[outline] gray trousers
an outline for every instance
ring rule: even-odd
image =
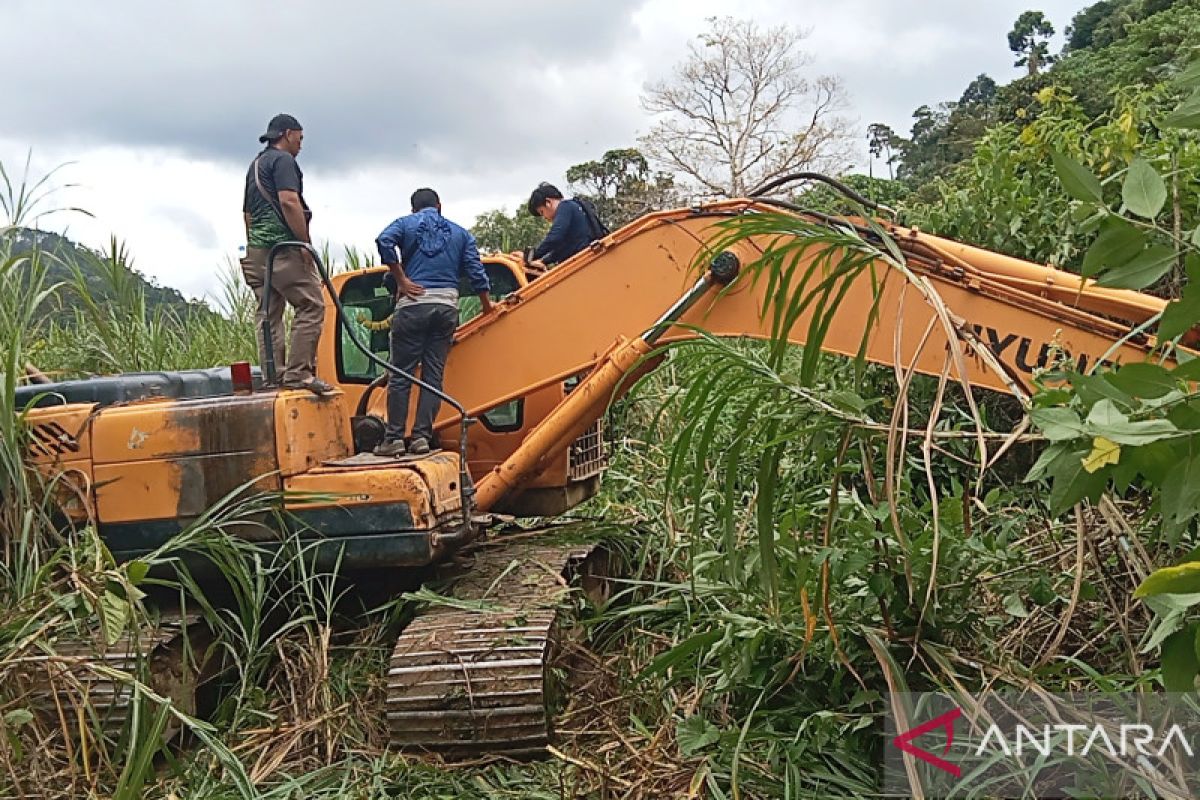
[[[321,283],[314,264],[301,249],[290,247],[278,252],[275,258],[271,282],[270,315],[273,357],[277,366],[286,365],[279,377],[282,382],[304,382],[315,377],[317,349],[324,318],[324,303]],[[248,248],[246,257],[240,261],[244,278],[254,294],[258,303],[256,314],[256,336],[259,348],[260,364],[266,364],[266,353],[262,335],[263,312],[262,307],[268,249]],[[285,348],[285,333],[283,321],[285,303],[294,308],[290,347]]]
[[[419,363],[421,367],[420,379],[440,390],[443,384],[444,368],[458,321],[458,309],[442,303],[420,303],[397,308],[393,315],[390,340],[391,364],[412,375]],[[387,401],[388,421],[386,437],[388,441],[404,439],[412,383],[409,379],[390,374]],[[412,432],[413,438],[423,438],[432,446],[436,446],[432,425],[442,402],[439,398],[422,389]]]

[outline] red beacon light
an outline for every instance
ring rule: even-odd
[[[249,393],[253,391],[253,385],[251,369],[249,362],[242,361],[232,363],[230,367],[231,371],[232,387],[234,393]]]

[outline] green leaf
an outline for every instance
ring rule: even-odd
[[[100,608],[101,620],[106,641],[110,645],[114,644],[124,632],[129,617],[129,603],[124,599],[109,591],[104,591],[100,596]]]
[[[1082,201],[1103,202],[1103,192],[1099,180],[1088,170],[1070,157],[1054,151],[1052,157],[1056,171],[1064,188],[1071,197]]]
[[[643,675],[648,676],[664,672],[672,666],[702,648],[706,648],[721,639],[725,633],[720,628],[696,634],[655,658],[644,670]]]
[[[145,578],[149,571],[150,566],[147,562],[136,559],[126,563],[126,573],[131,584],[135,586],[139,585]]]
[[[1054,442],[1071,440],[1085,435],[1085,428],[1078,415],[1073,410],[1066,408],[1042,408],[1030,410],[1030,419],[1039,427],[1050,441]]]
[[[1181,298],[1169,303],[1164,311],[1158,330],[1159,338],[1165,340],[1175,338],[1188,330],[1200,322],[1200,284],[1189,283],[1184,288]]]
[[[1200,89],[1196,89],[1192,95],[1163,120],[1163,125],[1167,127],[1190,128],[1200,128]]]
[[[1142,362],[1124,365],[1114,372],[1106,373],[1104,378],[1118,388],[1129,395],[1142,398],[1156,398],[1164,396],[1177,388],[1177,382],[1164,367],[1151,363]]]
[[[1125,407],[1132,408],[1135,403],[1134,399],[1116,386],[1108,379],[1111,373],[1105,373],[1094,375],[1071,374],[1069,378],[1072,386],[1083,403],[1089,407],[1103,399],[1107,399]]]
[[[1200,562],[1192,561],[1169,567],[1160,568],[1149,575],[1136,589],[1134,593],[1135,597],[1141,598],[1167,594],[1192,594],[1200,592]]]
[[[1178,365],[1172,372],[1172,376],[1179,379],[1189,381],[1200,381],[1200,358],[1196,358],[1192,360]]]
[[[1003,603],[1004,610],[1012,616],[1018,618],[1023,618],[1028,617],[1028,613],[1020,596],[1013,592],[1005,597]]]
[[[721,732],[718,728],[703,717],[697,714],[679,722],[676,728],[676,739],[682,754],[686,757],[690,757],[719,741]]]
[[[1051,445],[1042,452],[1026,476],[1024,482],[1031,482],[1039,480],[1048,475],[1050,466],[1065,453],[1070,451],[1070,443],[1063,442]]]
[[[1162,178],[1145,159],[1135,157],[1128,170],[1122,188],[1122,198],[1127,208],[1133,213],[1152,220],[1162,211],[1167,199],[1167,188]]]
[[[1119,410],[1113,402],[1107,399],[1096,402],[1086,420],[1088,433],[1094,436],[1102,436],[1116,443],[1137,446],[1176,436],[1179,432],[1175,425],[1166,419],[1150,420],[1131,420]]]
[[[1099,235],[1086,252],[1082,264],[1081,271],[1084,276],[1092,276],[1106,269],[1123,266],[1145,249],[1146,239],[1142,232],[1126,221],[1118,217],[1108,217],[1101,225]]]
[[[1058,516],[1084,498],[1096,499],[1107,483],[1107,475],[1103,472],[1089,473],[1083,466],[1084,457],[1091,451],[1090,444],[1066,452],[1052,463],[1048,471],[1052,478],[1051,492],[1047,501],[1051,515]]]
[[[1200,514],[1200,453],[1194,453],[1183,463],[1170,472],[1162,485],[1161,504],[1165,527],[1168,533],[1179,531],[1193,517]]]
[[[1174,84],[1187,88],[1196,87],[1200,87],[1200,60],[1195,60],[1174,79]]]
[[[1164,245],[1153,245],[1124,265],[1109,270],[1097,280],[1099,285],[1114,288],[1142,289],[1152,284],[1169,271],[1175,263],[1176,255],[1172,249]]]
[[[1196,624],[1173,634],[1164,641],[1162,648],[1162,675],[1164,684],[1168,692],[1192,692],[1195,687],[1194,682],[1200,667],[1196,652]]]
[[[13,728],[20,727],[29,723],[34,719],[34,714],[26,708],[18,708],[6,713],[3,718],[6,727]]]

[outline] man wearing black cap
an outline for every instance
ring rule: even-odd
[[[245,279],[258,300],[259,309],[255,319],[262,363],[267,361],[262,334],[262,306],[267,256],[272,246],[285,241],[311,242],[308,228],[311,213],[303,197],[303,176],[295,159],[302,147],[303,129],[292,115],[280,114],[272,118],[265,133],[258,139],[268,145],[255,159],[247,173],[243,210],[247,233],[247,253],[241,264]],[[276,363],[286,363],[281,379],[282,387],[307,389],[319,395],[333,393],[333,386],[315,377],[316,356],[324,315],[324,305],[320,280],[308,251],[290,246],[276,253],[271,280],[270,312],[272,335],[272,354]],[[285,301],[295,309],[290,346],[286,352],[283,319]]]

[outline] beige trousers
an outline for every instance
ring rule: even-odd
[[[305,382],[315,376],[317,349],[324,317],[324,303],[321,283],[314,264],[304,251],[289,246],[276,254],[271,280],[270,317],[272,336],[272,352],[279,379],[283,382]],[[256,330],[261,364],[265,365],[267,359],[262,334],[263,313],[262,308],[268,249],[247,248],[247,256],[240,261],[244,277],[257,299]],[[285,351],[285,335],[283,321],[285,302],[294,308],[290,346]]]

